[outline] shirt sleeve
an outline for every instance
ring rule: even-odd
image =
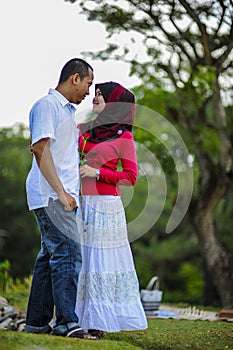
[[[125,132],[117,141],[117,147],[119,150],[119,156],[121,161],[122,169],[121,171],[115,171],[105,167],[100,168],[100,176],[99,180],[108,183],[119,185],[129,186],[133,186],[136,184],[138,173],[137,167],[136,152],[133,136],[131,132]]]
[[[43,99],[37,102],[32,108],[30,114],[30,129],[32,141],[32,145],[44,138],[50,138],[55,140],[55,132],[56,124],[55,126],[56,120],[56,115],[55,110],[51,103],[47,100]]]

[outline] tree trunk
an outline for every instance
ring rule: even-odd
[[[215,166],[209,156],[200,150],[197,150],[196,154],[197,154],[199,163],[201,176],[200,175],[198,194],[195,198],[192,199],[189,212],[190,218],[199,242],[200,250],[204,260],[206,261],[207,268],[217,292],[221,302],[221,306],[225,308],[233,308],[233,255],[222,243],[219,239],[215,224],[215,209],[220,201],[231,189],[232,177],[227,170],[224,171],[219,164]]]
[[[232,147],[229,132],[227,125],[225,111],[222,102],[220,92],[220,87],[218,82],[218,78],[216,75],[215,87],[213,99],[216,121],[216,128],[218,133],[220,144],[219,160],[216,165],[211,158],[201,147],[196,149],[196,154],[200,169],[200,175],[198,193],[197,197],[192,200],[190,208],[190,218],[198,238],[200,248],[203,258],[206,262],[208,270],[221,301],[222,307],[227,308],[233,308],[233,254],[222,244],[217,235],[215,224],[215,210],[220,201],[232,188]]]
[[[206,259],[204,258],[203,257],[202,273],[205,285],[204,288],[203,305],[206,306],[210,305],[219,307],[220,302],[218,294],[216,289],[213,283],[212,278],[207,267]]]
[[[208,271],[212,277],[212,280],[215,287],[220,298],[222,308],[233,308],[233,261],[232,254],[225,249],[217,237],[214,222],[214,215],[213,211],[206,208],[200,208],[199,206],[193,211],[191,220],[192,222],[196,233],[198,237],[200,248],[202,255],[206,262]]]

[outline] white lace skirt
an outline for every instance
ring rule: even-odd
[[[79,212],[78,219],[78,223],[81,234],[81,238],[83,258],[83,263],[79,278],[76,312],[79,318],[79,323],[82,328],[87,329],[96,329],[111,332],[116,332],[122,330],[138,330],[147,328],[147,320],[140,299],[139,286],[131,250],[127,237],[127,229],[124,209],[120,197],[112,196],[84,196],[82,202],[82,213]]]

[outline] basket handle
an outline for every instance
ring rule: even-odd
[[[157,290],[155,289],[159,290],[159,280],[158,276],[153,276],[146,287],[147,290]]]

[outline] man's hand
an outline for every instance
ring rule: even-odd
[[[60,195],[58,193],[58,198],[61,203],[63,204],[65,211],[72,211],[76,209],[77,205],[75,198],[73,197],[68,193],[64,190]]]

